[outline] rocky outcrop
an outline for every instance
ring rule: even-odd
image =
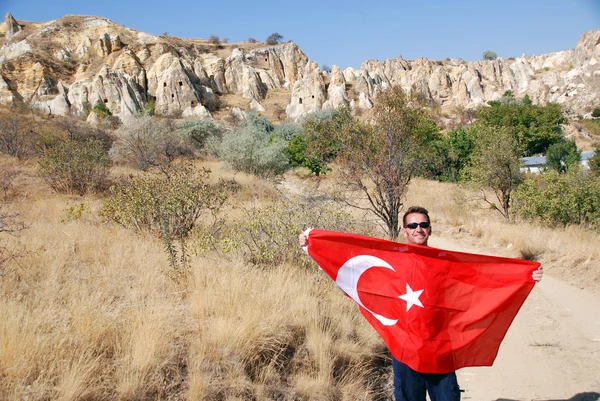
[[[335,108],[346,104],[353,108],[370,109],[380,93],[394,85],[400,85],[406,90],[417,90],[442,108],[473,108],[499,98],[510,89],[518,98],[527,94],[536,103],[559,102],[568,113],[585,115],[600,102],[600,29],[582,34],[575,49],[543,55],[486,61],[468,62],[458,59],[439,61],[423,59],[405,60],[401,57],[384,61],[368,60],[358,69],[333,67],[330,74],[323,72],[292,42],[258,48],[230,45],[231,53],[227,58],[209,52],[202,42],[147,34],[120,26],[105,18],[95,17],[68,16],[42,24],[20,24],[8,13],[5,20],[6,38],[0,50],[0,103],[24,101],[52,114],[81,113],[101,102],[119,117],[139,113],[149,101],[155,102],[155,109],[158,114],[210,118],[210,111],[219,107],[223,95],[236,94],[248,100],[246,110],[262,111],[271,90],[290,94],[286,112],[290,119],[296,119],[323,108]]]
[[[7,39],[9,40],[14,36],[22,31],[22,28],[12,15],[12,14],[8,12],[5,17],[5,25],[6,29],[5,34]]]

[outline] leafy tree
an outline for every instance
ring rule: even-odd
[[[494,127],[479,125],[473,128],[476,129],[475,146],[471,159],[471,163],[465,171],[466,175],[474,185],[481,189],[482,200],[501,213],[508,220],[512,193],[522,181],[522,174],[520,170],[520,161],[518,145],[515,139],[512,129],[508,127]],[[486,190],[490,191],[495,195],[495,200],[488,199]]]
[[[457,129],[450,131],[441,141],[435,142],[430,146],[431,152],[435,152],[438,159],[434,165],[438,170],[430,170],[432,177],[439,180],[444,181],[456,182],[460,180],[463,170],[470,162],[475,144],[475,136],[473,128],[467,128],[461,127]]]
[[[561,126],[565,121],[560,105],[556,104],[549,104],[545,106],[526,105],[522,102],[508,103],[492,101],[489,107],[482,106],[476,111],[480,123],[493,127],[507,127],[512,129],[519,147],[521,156],[528,156],[545,152],[551,144],[562,141],[564,136]]]
[[[482,53],[482,59],[485,60],[495,60],[497,59],[497,55],[494,51],[488,50],[487,50]]]
[[[566,172],[572,165],[580,164],[581,158],[581,153],[578,149],[574,140],[567,140],[555,143],[549,146],[546,155],[546,162],[548,167],[562,173]]]
[[[341,134],[340,142],[341,146],[338,157],[340,168],[341,185],[352,193],[357,191],[362,194],[368,206],[363,206],[362,200],[353,200],[350,196],[344,199],[349,205],[376,214],[391,239],[397,239],[401,228],[401,212],[408,185],[423,164],[423,138],[429,136],[435,125],[428,117],[428,111],[424,109],[419,97],[413,93],[408,96],[400,86],[395,86],[381,93],[373,109],[374,124],[368,124],[355,119],[345,126]]]
[[[270,45],[274,45],[280,43],[283,38],[284,37],[280,34],[276,32],[268,36],[266,40],[266,43]]]
[[[286,152],[289,156],[293,166],[304,166],[317,176],[330,170],[329,165],[336,157],[340,147],[340,141],[339,134],[352,119],[351,110],[347,107],[343,107],[339,109],[326,111],[312,114],[305,119],[302,124],[304,135],[293,138],[287,147]]]

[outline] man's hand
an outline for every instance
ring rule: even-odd
[[[537,282],[541,281],[543,274],[543,268],[540,266],[537,270],[533,271],[532,276],[533,279]]]
[[[299,243],[300,247],[303,247],[307,245],[307,238],[305,234],[304,233],[300,233],[298,239],[299,237]]]

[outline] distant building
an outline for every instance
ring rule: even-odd
[[[521,168],[521,172],[525,172],[538,173],[547,169],[545,156],[532,156],[521,158],[522,164]],[[581,154],[581,164],[585,170],[589,170],[589,160],[594,156],[595,152],[593,151],[583,151]]]

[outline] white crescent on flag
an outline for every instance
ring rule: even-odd
[[[349,296],[363,308],[370,313],[385,326],[394,326],[399,321],[396,319],[391,319],[378,314],[365,307],[361,301],[357,289],[357,284],[362,274],[371,267],[383,267],[396,271],[388,263],[381,259],[370,255],[360,255],[350,259],[344,263],[337,273],[336,284]]]

